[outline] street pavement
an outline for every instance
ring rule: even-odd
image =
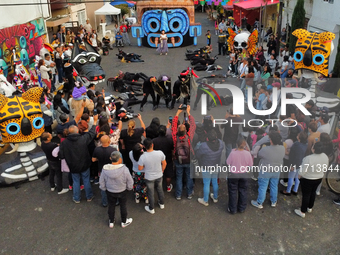
[[[72,191],[62,195],[50,191],[48,177],[44,179],[25,183],[17,187],[0,188],[0,254],[7,254],[339,254],[339,219],[340,207],[332,204],[332,199],[337,198],[328,189],[325,182],[321,191],[321,195],[317,197],[313,211],[303,219],[294,214],[294,209],[301,207],[301,191],[298,196],[284,197],[279,193],[277,208],[270,207],[269,193],[264,204],[264,209],[260,210],[250,205],[250,200],[257,198],[257,183],[250,179],[248,197],[249,203],[245,213],[232,215],[227,212],[228,193],[226,180],[220,179],[218,203],[214,204],[210,199],[208,208],[199,204],[196,199],[203,196],[203,187],[201,178],[196,180],[193,199],[188,201],[184,188],[181,201],[177,201],[174,196],[174,191],[165,194],[165,209],[161,210],[156,206],[154,216],[144,210],[145,203],[135,204],[132,192],[129,193],[128,206],[128,217],[133,217],[133,223],[125,229],[121,228],[119,208],[116,208],[116,224],[113,230],[108,227],[107,208],[102,208],[98,185],[92,185],[95,196],[93,202],[87,202],[83,190],[81,204],[72,203]],[[115,55],[117,50],[111,50],[109,56],[103,56],[102,65],[109,78],[114,76],[120,71],[143,72],[150,76],[164,74],[171,76],[174,82],[181,71],[187,68],[189,62],[184,61],[186,48],[170,49],[168,56],[159,56],[154,49],[136,46],[136,39],[130,38],[133,44],[130,48],[125,46],[124,51],[141,54],[145,63],[121,63]],[[153,117],[158,116],[165,125],[169,115],[175,116],[176,109],[170,111],[163,106],[152,112],[152,104],[148,103],[144,108],[142,116],[147,127]],[[196,22],[202,22],[203,35],[209,28],[212,32],[213,51],[217,53],[217,38],[214,34],[214,22],[208,20],[205,14],[197,13]],[[215,62],[225,68],[217,73],[226,73],[227,58],[221,57]],[[205,37],[201,36],[198,41],[200,46],[205,45]],[[113,91],[104,84],[98,84],[97,89],[103,87],[109,92]],[[200,76],[209,75],[205,72],[196,72]],[[138,113],[139,105],[132,108]],[[191,46],[186,49],[194,49],[199,47]],[[65,175],[64,183],[68,183]]]

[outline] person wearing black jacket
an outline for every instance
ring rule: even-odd
[[[63,189],[62,181],[61,162],[59,158],[58,157],[54,157],[52,153],[58,146],[59,145],[51,141],[53,137],[49,132],[44,132],[41,136],[41,148],[44,152],[46,156],[49,170],[49,179],[51,191],[54,191],[56,187],[59,195],[68,192],[68,189]],[[57,184],[55,184],[54,177],[55,176],[56,176]]]
[[[269,40],[267,44],[268,50],[268,55],[271,55],[273,50],[275,51],[275,56],[277,56],[276,47],[276,41],[274,39],[274,35],[271,35]]]
[[[157,106],[156,105],[156,100],[155,93],[153,87],[153,83],[157,82],[157,79],[153,76],[154,77],[149,77],[148,79],[144,81],[142,88],[143,90],[143,96],[144,96],[141,103],[140,110],[141,111],[143,111],[143,107],[145,104],[149,95],[151,95],[153,102],[153,110],[156,110]]]
[[[78,133],[78,127],[74,125],[70,126],[68,130],[69,134],[65,140],[60,144],[60,149],[58,155],[60,159],[65,159],[71,173],[73,181],[73,201],[76,203],[80,203],[81,196],[80,189],[80,178],[82,178],[84,183],[87,200],[89,203],[93,198],[93,194],[90,182],[90,172],[91,158],[88,150],[88,146],[96,135],[96,124],[98,119],[98,115],[94,115],[94,124],[90,130],[86,133],[82,135]]]

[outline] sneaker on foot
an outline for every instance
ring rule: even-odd
[[[340,199],[337,199],[333,200],[333,203],[337,205],[340,205]]]
[[[193,192],[186,197],[190,200],[191,200],[194,194],[194,191],[191,191]]]
[[[91,202],[93,200],[94,196],[90,197],[92,198],[87,199],[87,202]]]
[[[181,197],[176,197],[176,200],[179,200],[177,201],[181,200]]]
[[[252,176],[251,179],[255,181],[259,180],[254,176]]]
[[[312,212],[312,208],[307,208],[307,212],[310,213]]]
[[[52,192],[55,191],[55,187],[51,188],[50,189]]]
[[[81,185],[80,188],[80,190],[84,190],[84,185]]]
[[[81,201],[78,201],[74,199],[73,198],[73,202],[77,204],[81,203],[79,202]]]
[[[97,179],[94,179],[94,184],[97,185],[99,184],[99,178],[95,178]]]
[[[212,193],[210,193],[210,196],[214,203],[217,203],[218,201],[218,199],[214,199],[214,194]]]
[[[198,202],[203,205],[206,206],[210,205],[209,204],[208,202],[205,202],[203,198],[198,198]]]
[[[140,111],[143,112],[143,107],[140,107]]]
[[[141,202],[140,201],[138,198],[135,198],[135,201],[137,204]]]
[[[285,187],[289,186],[288,185],[288,182],[284,182],[284,181],[282,178],[280,181],[280,184],[284,186]]]
[[[109,228],[113,228],[114,227],[114,223],[116,222],[109,220]]]
[[[68,189],[62,189],[62,190],[58,192],[58,195],[66,193],[70,190]]]
[[[301,210],[299,209],[295,209],[294,212],[299,216],[303,218],[305,217],[305,213],[301,212]]]
[[[164,209],[165,208],[164,204],[162,204],[158,203],[160,207],[160,209]]]
[[[151,214],[154,214],[155,212],[155,210],[154,209],[150,210],[149,206],[145,206],[145,210]]]
[[[253,200],[251,200],[251,204],[255,207],[260,208],[258,209],[263,209],[263,205],[258,203],[257,201]]]
[[[271,205],[271,207],[276,207],[277,203],[278,202],[272,202]]]
[[[128,226],[132,223],[133,219],[132,218],[128,218],[128,220],[127,218],[125,223],[121,222],[122,229],[123,228],[124,228]]]
[[[73,188],[70,184],[69,186],[69,190],[72,191]]]
[[[320,196],[321,192],[320,194],[320,191],[316,191],[316,195],[319,196]]]
[[[168,187],[167,185],[167,192],[171,192],[173,187],[173,185],[171,183]]]
[[[145,199],[145,203],[148,204],[149,204],[149,200],[147,199]]]

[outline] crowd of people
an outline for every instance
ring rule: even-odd
[[[201,170],[198,175],[203,178],[203,197],[196,199],[201,204],[208,207],[210,198],[214,203],[218,203],[219,173],[208,170],[210,166],[221,165],[231,166],[233,170],[227,177],[229,198],[227,210],[230,214],[245,212],[248,202],[248,190],[250,177],[258,183],[258,197],[249,203],[262,210],[269,187],[271,207],[276,207],[280,184],[284,187],[279,191],[285,196],[297,195],[301,183],[302,198],[301,207],[295,210],[296,214],[303,217],[312,211],[316,197],[320,192],[324,172],[314,170],[332,165],[333,143],[338,143],[340,139],[332,140],[330,136],[331,129],[327,109],[323,109],[319,118],[316,117],[317,107],[311,99],[305,106],[313,115],[307,117],[297,108],[292,105],[287,105],[286,114],[275,123],[270,123],[264,128],[241,128],[239,124],[231,125],[213,126],[213,117],[209,115],[202,120],[195,121],[187,104],[190,93],[184,99],[185,104],[179,107],[175,116],[162,126],[158,117],[154,117],[147,128],[140,114],[136,115],[140,123],[126,117],[129,104],[125,104],[123,99],[121,105],[105,102],[105,91],[97,91],[92,83],[87,89],[78,81],[73,80],[73,85],[69,87],[70,97],[66,102],[64,92],[59,90],[54,97],[50,94],[48,83],[41,101],[41,106],[44,113],[45,131],[41,136],[42,148],[46,155],[50,171],[50,191],[57,189],[59,195],[73,190],[73,201],[79,204],[81,200],[81,190],[85,189],[86,199],[89,203],[94,198],[91,183],[100,185],[102,206],[108,207],[109,227],[113,229],[115,222],[115,205],[120,204],[121,226],[126,227],[132,223],[132,218],[128,218],[127,205],[129,191],[133,190],[135,203],[145,202],[145,212],[154,214],[158,203],[160,210],[165,208],[163,181],[166,185],[166,191],[170,193],[175,185],[174,199],[181,200],[183,196],[183,186],[186,190],[186,198],[190,200],[194,195],[195,184],[199,177],[193,172],[197,165]],[[254,57],[245,49],[239,50],[230,48],[230,56],[229,75],[239,76],[241,89],[246,93],[248,85],[253,87],[253,100],[257,110],[269,109],[272,101],[272,87],[301,87],[300,81],[294,76],[294,63],[286,44],[282,50],[276,55],[276,47],[272,45],[273,37],[269,35],[268,48],[270,59],[266,59],[264,50],[260,45]],[[158,107],[160,96],[156,98],[155,92],[159,95],[155,84],[163,83],[162,91],[167,107],[173,109],[176,101],[183,94],[180,86],[188,82],[187,78],[187,74],[182,73],[171,95],[171,78],[162,74],[158,79],[152,76],[145,79],[143,86],[143,100],[139,101],[141,112],[149,95],[153,96],[153,111]],[[226,113],[225,120],[242,123],[242,117],[235,115],[232,108]],[[40,64],[41,72],[48,72],[49,55]],[[63,187],[62,172],[69,172],[69,187]],[[226,29],[219,23],[219,45]],[[64,66],[56,65],[56,73],[65,73],[66,62]],[[290,168],[286,174],[281,171],[264,171],[282,167]],[[56,59],[66,52],[58,45]],[[254,166],[259,168],[251,175],[245,170]],[[52,142],[54,131],[60,141]],[[127,128],[123,129],[122,121],[128,121]],[[283,58],[279,64],[276,59],[278,54]],[[182,122],[179,118],[182,112],[186,113]],[[226,161],[221,162],[225,150]],[[41,76],[44,80],[48,80],[48,75]],[[340,200],[333,200],[336,204],[340,205]],[[212,42],[209,32],[208,42]],[[155,190],[159,200],[155,200]],[[292,94],[287,94],[287,98],[291,98]],[[209,192],[211,183],[213,192]]]

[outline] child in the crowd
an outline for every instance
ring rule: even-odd
[[[273,53],[270,57],[270,59],[268,61],[269,67],[270,67],[272,71],[272,75],[276,70],[277,61],[274,54]]]
[[[210,30],[207,30],[206,36],[207,40],[207,45],[210,46],[211,44],[211,35]]]
[[[123,47],[124,47],[123,42],[123,38],[121,34],[119,33],[121,32],[117,32],[116,36],[115,37],[116,43],[116,47],[120,46]]]

